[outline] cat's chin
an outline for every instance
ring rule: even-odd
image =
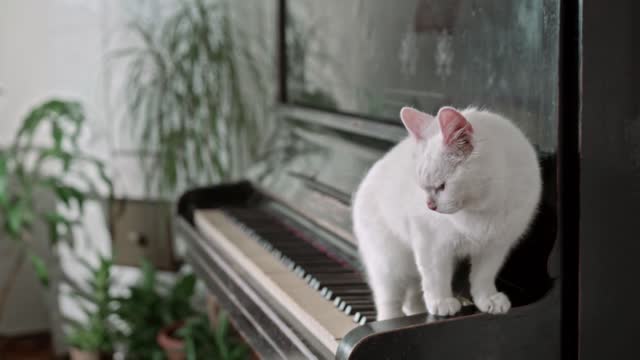
[[[461,210],[458,208],[454,208],[450,209],[444,209],[430,210],[432,211],[440,214],[447,215],[451,215],[456,213]]]

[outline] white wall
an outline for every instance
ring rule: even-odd
[[[0,146],[5,146],[12,141],[15,130],[30,107],[50,97],[66,97],[80,100],[85,106],[88,117],[88,132],[84,134],[81,142],[85,150],[95,155],[108,159],[111,153],[110,143],[113,136],[111,125],[105,116],[104,45],[104,2],[96,0],[1,0],[0,5],[0,87],[2,91],[0,98]],[[54,328],[58,346],[62,344],[60,332],[60,316],[54,311],[60,300],[63,315],[74,317],[77,307],[65,294],[52,298],[38,285],[27,266],[19,276],[18,290],[12,294],[5,321],[0,326],[0,333],[11,334]],[[100,204],[88,204],[83,227],[91,230],[82,233],[77,252],[84,257],[89,257],[98,249],[103,252],[108,251],[109,246],[107,229],[104,224],[104,215]],[[81,277],[82,272],[76,261],[64,249],[59,253],[63,271],[73,278]],[[8,265],[15,256],[5,239],[0,239],[0,281],[6,276]],[[39,236],[41,242],[45,242],[44,236]]]

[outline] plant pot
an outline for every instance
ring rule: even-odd
[[[166,355],[169,360],[182,360],[186,359],[185,348],[184,341],[173,336],[178,329],[183,326],[183,322],[178,322],[161,329],[157,336],[157,341],[158,345],[162,348]]]
[[[92,351],[87,351],[75,348],[70,348],[70,359],[73,360],[110,360],[113,358],[112,355],[104,353]]]

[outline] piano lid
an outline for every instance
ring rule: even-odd
[[[350,200],[357,186],[369,167],[386,151],[406,135],[397,114],[402,106],[410,105],[435,113],[441,105],[467,106],[472,105],[486,106],[515,120],[544,156],[555,155],[557,140],[558,1],[548,0],[533,3],[524,0],[454,1],[445,6],[444,1],[422,0],[395,2],[383,0],[325,0],[292,0],[284,2],[286,15],[281,25],[281,99],[279,116],[286,131],[280,140],[293,150],[264,176],[253,177],[263,189],[314,221],[351,242]],[[551,187],[555,186],[554,175],[550,173]]]

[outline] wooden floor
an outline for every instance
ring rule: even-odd
[[[0,360],[52,360],[57,359],[55,358],[51,342],[51,336],[47,333],[42,334],[28,335],[24,336],[7,338],[5,337],[0,337]]]

